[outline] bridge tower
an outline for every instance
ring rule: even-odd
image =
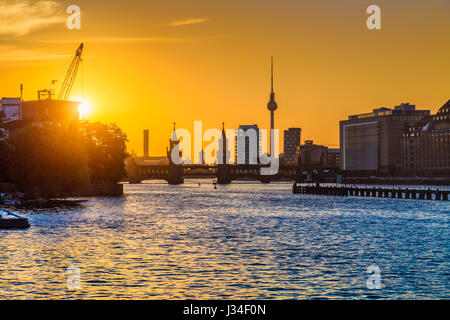
[[[176,134],[176,130],[175,126],[176,124],[174,122],[174,127],[171,139],[169,139],[170,150],[169,148],[167,151],[167,156],[169,160],[168,176],[167,180],[169,184],[176,185],[181,184],[184,182],[183,175],[183,170],[182,165],[181,163],[177,164],[173,162],[172,156],[172,152],[175,147],[180,143],[179,139]],[[182,155],[182,151],[179,151],[179,156],[181,160]]]
[[[217,182],[220,184],[227,184],[231,183],[232,180],[230,170],[230,165],[226,162],[228,162],[227,151],[228,151],[227,146],[227,140],[225,132],[224,123],[223,124],[222,135],[221,139],[222,141],[222,145],[220,146],[221,150],[222,160],[217,166]]]

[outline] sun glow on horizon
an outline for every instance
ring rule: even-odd
[[[79,106],[79,116],[80,120],[85,120],[92,112],[92,107],[89,101],[83,101]]]

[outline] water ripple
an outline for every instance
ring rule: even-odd
[[[291,194],[291,186],[287,184],[273,184],[269,185],[238,183],[213,189],[212,185],[203,181],[200,187],[196,181],[180,186],[158,184],[126,185],[124,198],[91,198],[82,208],[20,213],[30,218],[32,227],[25,231],[0,231],[0,298],[29,299],[313,299],[397,299],[450,298],[449,277],[449,238],[448,227],[450,207],[446,202],[392,199],[322,197]],[[367,288],[367,268],[376,264],[381,270],[382,289],[373,291]],[[80,269],[81,288],[75,290],[67,289],[67,271],[71,265]]]

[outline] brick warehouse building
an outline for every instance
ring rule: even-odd
[[[403,174],[407,176],[432,177],[450,177],[450,100],[438,110],[438,112],[434,115],[423,117],[415,126],[411,126],[403,135],[402,140],[402,164]]]

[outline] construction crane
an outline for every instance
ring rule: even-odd
[[[82,61],[81,57],[83,49],[83,43],[81,43],[77,50],[69,68],[60,91],[58,98],[60,100],[67,100],[68,98],[74,82],[80,62]]]
[[[84,44],[82,42],[76,51],[63,82],[61,89],[58,96],[58,100],[62,100],[67,101],[74,83],[77,73],[80,62],[82,62],[82,57],[81,59]],[[52,99],[52,95],[54,94],[53,89],[38,90],[38,96],[39,100],[48,99]],[[56,80],[52,80],[52,86],[58,81]]]

